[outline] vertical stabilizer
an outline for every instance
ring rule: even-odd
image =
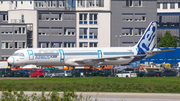
[[[134,47],[137,47],[138,51],[138,54],[146,54],[147,52],[148,51],[149,51],[154,47],[155,43],[155,41],[154,43],[156,36],[155,38],[156,34],[157,26],[157,22],[156,21],[152,21],[149,25],[145,31],[143,35],[139,41]]]

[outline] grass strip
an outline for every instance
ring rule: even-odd
[[[127,78],[107,77],[80,77],[78,78],[49,78],[25,79],[1,79],[0,82],[0,90],[3,90],[4,87],[8,85],[13,89],[27,91],[64,91],[71,88],[75,89],[75,91],[86,92],[122,92],[151,93],[180,93],[180,78],[178,77],[145,77],[139,78],[141,77],[131,78]]]

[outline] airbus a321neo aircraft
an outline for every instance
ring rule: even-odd
[[[164,50],[162,51],[158,49],[154,49],[155,46],[154,41],[156,37],[157,26],[157,22],[153,21],[152,21],[147,28],[137,44],[135,46],[131,47],[110,47],[98,48],[100,47],[92,48],[30,48],[22,49],[15,51],[13,55],[8,58],[8,63],[13,64],[11,65],[21,66],[25,65],[34,64],[38,66],[87,66],[108,65],[121,65],[128,64],[132,62],[141,60],[141,59],[149,57],[161,52],[170,51],[168,50]]]

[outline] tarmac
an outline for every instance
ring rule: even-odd
[[[90,97],[89,101],[180,101],[180,94],[170,93],[121,93],[105,92],[74,92],[78,95],[82,94],[81,95],[86,98]],[[34,93],[35,93],[40,96],[41,94],[41,92],[37,91],[24,91],[24,94],[29,95],[29,96],[33,94]],[[0,97],[2,94],[2,92],[0,92]],[[50,92],[45,92],[45,94],[47,94]],[[58,92],[61,94],[64,92]]]

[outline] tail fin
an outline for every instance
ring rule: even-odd
[[[137,47],[138,49],[138,54],[145,54],[148,52],[146,51],[152,50],[153,46],[154,48],[155,42],[154,41],[155,39],[157,27],[157,22],[153,21],[149,24],[149,25],[145,31],[143,35],[139,41],[134,47]]]

